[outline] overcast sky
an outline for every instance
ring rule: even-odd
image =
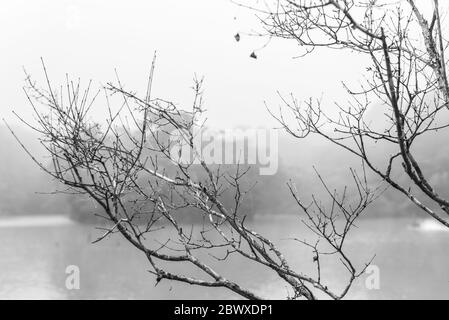
[[[11,109],[23,114],[29,111],[22,89],[23,77],[22,65],[41,82],[40,56],[44,58],[54,85],[59,84],[67,72],[74,77],[80,77],[86,81],[91,79],[98,85],[114,79],[114,67],[118,70],[123,82],[131,89],[143,92],[154,50],[159,53],[153,95],[190,106],[192,95],[190,87],[195,73],[205,77],[205,100],[208,111],[209,125],[216,127],[233,127],[239,125],[270,126],[274,124],[265,110],[263,102],[267,101],[272,106],[278,106],[277,89],[286,94],[292,92],[299,98],[324,94],[329,100],[342,95],[341,80],[357,79],[364,68],[364,61],[357,56],[338,51],[320,52],[301,59],[292,59],[300,50],[293,41],[273,41],[265,48],[258,50],[266,43],[266,39],[245,35],[260,27],[253,13],[226,0],[103,1],[84,0],[80,1],[19,0],[0,2],[0,25],[1,31],[0,51],[2,56],[0,60],[1,116],[11,121]],[[257,61],[248,57],[254,49],[258,57]],[[235,42],[234,36],[238,31],[241,35],[241,42]],[[94,116],[102,117],[100,112]]]

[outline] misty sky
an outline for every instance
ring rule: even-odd
[[[66,72],[87,82],[90,78],[98,86],[114,79],[114,67],[118,71],[127,88],[143,92],[154,50],[158,53],[156,76],[153,90],[154,96],[162,97],[190,107],[192,95],[191,85],[194,74],[205,77],[205,106],[208,111],[208,125],[222,128],[240,125],[261,126],[273,126],[274,122],[265,110],[264,101],[275,107],[279,104],[276,89],[285,94],[293,93],[299,98],[323,95],[330,100],[342,97],[341,80],[356,80],[364,70],[365,61],[358,56],[339,51],[317,52],[305,58],[293,59],[300,51],[293,41],[274,40],[261,50],[267,39],[245,35],[260,27],[254,13],[227,0],[204,0],[126,1],[53,1],[47,0],[23,1],[4,1],[0,3],[1,52],[0,67],[0,85],[2,89],[0,116],[12,121],[11,109],[23,114],[31,112],[21,89],[24,77],[22,66],[44,85],[40,64],[40,56],[44,58],[55,86],[61,84]],[[248,56],[254,49],[259,57],[256,61]],[[235,42],[234,36],[238,31],[241,35],[241,42]],[[95,116],[102,117],[98,111]]]

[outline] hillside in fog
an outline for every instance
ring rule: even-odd
[[[279,170],[274,176],[259,176],[254,169],[249,180],[258,181],[248,202],[248,215],[267,214],[291,214],[299,212],[285,185],[290,179],[295,182],[301,195],[309,199],[312,193],[323,195],[321,186],[313,170],[313,165],[318,169],[330,187],[341,188],[346,184],[351,187],[349,167],[360,168],[359,162],[348,154],[322,141],[312,139],[297,140],[280,133],[279,148]],[[2,148],[0,160],[0,215],[61,214],[69,214],[78,220],[88,221],[98,209],[91,201],[78,196],[46,194],[56,189],[55,183],[32,162],[5,127],[0,127],[0,141]],[[449,173],[445,167],[449,159],[449,146],[444,140],[444,136],[437,134],[419,142],[419,151],[417,155],[432,182],[443,195],[447,195]],[[369,210],[369,216],[399,216],[420,214],[418,210],[401,195],[389,188]],[[38,143],[37,136],[28,129],[21,127],[14,127],[15,132],[32,153],[45,164],[49,165],[49,159],[44,156],[43,150]],[[379,182],[374,176],[368,175],[373,184]],[[400,181],[407,181],[406,177],[400,175],[396,178]],[[382,146],[383,152],[392,152],[386,146]],[[382,160],[382,152],[377,152],[376,157]],[[325,203],[327,198],[322,198]]]
[[[56,197],[49,195],[38,193],[46,193],[54,190],[52,180],[40,170],[20,146],[5,126],[0,126],[0,144],[1,148],[0,157],[0,215],[50,214],[63,212],[65,208],[59,203],[60,197]],[[44,156],[43,150],[39,145],[36,135],[29,129],[18,127],[12,128],[16,134],[35,156],[43,162],[47,161]]]

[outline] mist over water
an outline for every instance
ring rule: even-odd
[[[320,138],[296,139],[272,128],[279,125],[264,107],[276,111],[284,96],[300,100],[319,97],[326,114],[337,116],[334,103],[346,104],[348,95],[341,83],[356,84],[366,75],[368,58],[350,51],[318,49],[311,55],[291,61],[299,53],[295,42],[251,37],[246,31],[260,24],[251,12],[227,1],[163,2],[133,1],[129,4],[108,3],[108,14],[104,15],[104,4],[98,1],[76,3],[42,0],[34,3],[5,2],[0,5],[0,26],[9,33],[0,46],[6,57],[0,63],[4,71],[0,81],[4,90],[2,114],[26,147],[46,169],[52,165],[36,135],[13,115],[13,110],[28,121],[32,119],[29,105],[20,88],[23,83],[23,64],[39,84],[45,84],[39,57],[43,57],[48,68],[52,85],[60,86],[67,72],[74,80],[80,75],[82,85],[92,79],[96,88],[114,79],[116,67],[127,89],[140,93],[145,90],[151,58],[158,50],[153,95],[169,100],[182,109],[190,108],[192,75],[205,76],[204,95],[211,141],[207,146],[211,164],[217,165],[219,158],[232,159],[227,165],[232,165],[240,154],[232,148],[223,153],[221,147],[228,142],[220,139],[242,129],[267,133],[253,137],[264,146],[249,163],[255,168],[248,174],[248,183],[257,182],[240,212],[247,217],[246,223],[275,243],[294,269],[315,276],[317,264],[312,251],[292,239],[313,239],[313,234],[300,222],[304,217],[285,184],[294,183],[303,202],[311,201],[312,195],[326,206],[331,202],[316,174],[315,169],[331,189],[341,190],[353,183],[350,168],[361,172],[361,162],[350,154]],[[66,188],[47,176],[26,154],[5,127],[0,126],[0,299],[215,299],[240,298],[228,290],[204,288],[166,281],[156,284],[146,257],[117,234],[93,244],[105,231],[97,215],[103,213],[91,198],[66,194]],[[449,284],[447,247],[449,232],[392,188],[386,188],[376,201],[364,212],[346,240],[348,254],[359,269],[374,256],[373,265],[379,272],[379,288],[371,288],[367,283],[370,274],[362,274],[346,297],[354,299],[449,299]],[[446,128],[415,138],[412,151],[430,184],[443,199],[449,197],[449,147]],[[287,289],[277,275],[239,257],[233,257],[221,264],[199,250],[197,254],[221,274],[265,298],[286,298]],[[322,283],[338,293],[344,287],[349,273],[338,261],[324,255],[321,261]],[[383,170],[388,164],[384,161],[397,152],[389,141],[379,139],[366,146],[371,161]],[[380,133],[391,127],[384,116],[390,112],[387,105],[374,102],[368,106],[365,120]],[[414,194],[430,208],[432,204],[406,177],[398,160],[393,167],[392,178],[406,189],[410,186]],[[105,105],[103,100],[91,108],[90,121],[106,124]],[[181,213],[184,230],[201,227],[200,221],[188,210]],[[176,274],[201,275],[181,263],[168,263],[163,266]],[[73,265],[80,273],[80,288],[67,287],[68,271]],[[369,188],[386,185],[369,171],[367,177]],[[159,241],[172,235],[163,230],[150,235],[148,241]],[[188,156],[177,144],[173,154]],[[437,119],[445,124],[449,116],[446,111]],[[230,208],[233,197],[219,199]],[[428,96],[426,101],[430,103],[436,97]]]
[[[97,244],[91,244],[101,233],[92,226],[77,223],[66,218],[35,217],[31,218],[0,218],[0,271],[0,299],[201,299],[216,299],[239,298],[230,292],[222,289],[211,290],[177,283],[162,282],[155,287],[155,278],[147,272],[149,267],[145,257],[134,249],[125,241],[117,236],[112,236]],[[359,223],[359,228],[349,237],[348,248],[356,263],[362,264],[376,254],[373,264],[380,269],[380,289],[369,290],[365,284],[368,275],[362,275],[351,290],[347,298],[366,299],[432,299],[449,299],[449,277],[446,266],[449,262],[445,245],[449,239],[449,232],[439,230],[428,220],[382,218],[378,219],[366,219]],[[269,218],[257,219],[253,223],[255,230],[270,237],[283,250],[293,266],[301,266],[303,271],[313,273],[314,268],[310,253],[289,238],[305,236],[308,232],[297,217],[283,216],[276,219]],[[250,288],[266,298],[285,298],[286,289],[276,276],[240,259],[231,259],[227,266],[214,265],[225,275]],[[323,278],[328,285],[336,288],[343,285],[347,275],[342,267],[331,260],[323,262]],[[68,290],[65,285],[67,275],[65,271],[68,265],[77,265],[80,269],[80,290]],[[187,273],[188,269],[176,264],[170,270]]]
[[[155,278],[147,271],[149,267],[147,259],[116,234],[96,244],[91,243],[103,233],[95,229],[99,222],[80,223],[76,221],[87,221],[100,210],[88,204],[84,210],[76,198],[65,195],[44,194],[55,190],[56,185],[35,167],[3,129],[0,136],[7,156],[0,158],[3,165],[2,169],[0,213],[0,285],[0,298],[7,299],[134,299],[203,299],[240,298],[225,289],[209,290],[177,283],[161,282],[155,287]],[[368,290],[365,284],[367,275],[362,275],[349,293],[348,298],[376,299],[449,298],[449,277],[446,271],[449,259],[445,245],[449,239],[449,234],[435,222],[428,219],[390,190],[387,190],[359,222],[356,229],[348,238],[348,247],[359,267],[376,255],[374,263],[380,269],[380,290]],[[263,205],[255,208],[250,222],[254,228],[274,241],[298,269],[311,274],[315,272],[311,252],[287,238],[306,238],[310,234],[300,221],[301,215],[287,191],[284,183],[293,177],[301,190],[307,190],[306,195],[320,191],[311,169],[313,163],[317,165],[331,184],[338,186],[348,182],[347,168],[334,166],[335,161],[339,163],[348,159],[344,154],[335,154],[331,158],[324,155],[330,152],[314,146],[313,141],[306,146],[311,152],[305,152],[303,141],[293,141],[280,135],[279,149],[280,157],[279,173],[264,178],[265,182],[256,189]],[[224,267],[213,261],[213,266],[229,277],[267,298],[285,298],[287,290],[275,275],[240,259],[232,259]],[[329,288],[343,286],[347,277],[344,269],[331,259],[322,265],[323,276],[328,280]],[[70,265],[80,266],[81,290],[68,290],[65,285],[67,276],[66,269]],[[435,162],[426,162],[435,173],[435,177],[444,174],[446,157],[442,156]],[[27,145],[37,151],[36,138],[25,130],[19,130]],[[171,270],[184,272],[184,266],[174,264]],[[437,140],[430,142],[434,145],[441,144]],[[442,187],[446,183],[444,179],[439,182]]]

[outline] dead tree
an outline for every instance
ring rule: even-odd
[[[272,115],[288,133],[298,138],[303,138],[311,134],[319,136],[362,160],[371,171],[390,186],[401,193],[422,210],[449,228],[449,203],[433,185],[416,155],[415,142],[428,135],[447,133],[448,122],[449,92],[445,54],[448,43],[443,32],[438,0],[425,2],[432,7],[431,14],[426,18],[417,1],[308,0],[280,0],[266,3],[265,7],[249,7],[256,11],[264,28],[264,35],[296,41],[303,50],[302,54],[311,54],[317,47],[354,52],[369,58],[370,63],[358,89],[344,85],[348,95],[348,105],[336,104],[338,115],[334,116],[323,107],[320,99],[311,99],[300,103],[295,99],[281,97],[285,107],[276,112],[269,108]],[[383,124],[379,129],[379,123],[371,124],[367,116],[368,111],[377,109],[377,114],[383,115]],[[383,148],[396,150],[384,158],[381,164],[373,158]],[[398,179],[404,174],[409,178],[408,182]],[[372,150],[373,145],[377,145],[377,151]]]
[[[66,187],[64,191],[86,195],[95,201],[102,210],[101,215],[108,223],[97,242],[117,233],[122,236],[146,257],[158,284],[165,279],[206,287],[223,287],[247,299],[266,298],[222,275],[212,267],[207,257],[225,265],[231,257],[237,255],[274,273],[290,287],[286,299],[314,299],[325,296],[335,299],[344,298],[353,283],[364,271],[367,265],[355,266],[345,248],[345,241],[356,220],[377,195],[377,189],[369,189],[365,177],[352,171],[356,194],[350,198],[346,191],[341,195],[329,188],[319,176],[331,201],[328,207],[315,198],[309,205],[301,199],[293,184],[289,184],[290,190],[304,214],[304,221],[315,236],[310,239],[295,239],[297,244],[308,247],[317,272],[310,276],[294,269],[274,242],[258,232],[247,222],[241,208],[244,198],[252,189],[241,183],[249,170],[248,166],[237,163],[230,171],[207,163],[193,142],[195,133],[204,125],[199,120],[203,112],[201,80],[194,81],[194,100],[190,108],[182,109],[169,101],[151,97],[154,64],[154,60],[146,94],[142,97],[124,88],[119,79],[91,95],[90,83],[84,91],[79,82],[74,83],[68,79],[66,84],[58,89],[52,88],[44,63],[45,85],[43,89],[27,76],[25,91],[36,119],[35,123],[24,122],[40,135],[40,140],[51,160],[51,165],[39,162],[17,138],[23,148],[43,171]],[[321,274],[323,253],[334,258],[348,271],[348,278],[344,288],[330,288]],[[103,123],[90,119],[90,110],[96,104],[104,88],[106,115]],[[191,152],[190,161],[181,161],[178,152],[170,152],[187,147]],[[184,215],[201,217],[203,224],[185,224]],[[181,274],[170,271],[171,264],[184,264],[186,273]],[[234,201],[232,205],[223,203],[223,194],[231,191]],[[117,108],[109,101],[119,98],[120,104]]]

